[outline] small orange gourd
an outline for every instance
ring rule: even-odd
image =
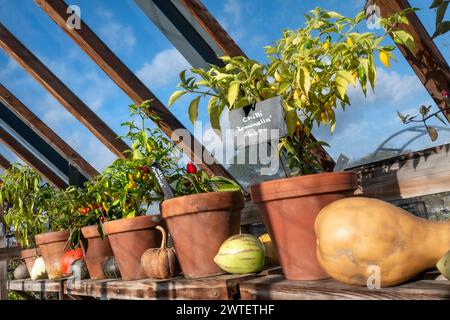
[[[390,286],[402,283],[424,270],[435,266],[437,261],[450,249],[450,221],[431,221],[417,217],[394,205],[380,200],[360,197],[354,197],[335,201],[321,210],[315,222],[315,230],[317,238],[317,258],[323,269],[332,277],[339,281],[350,284],[365,286],[368,282],[369,277],[374,274],[374,270],[379,270],[381,286]]]
[[[180,273],[180,269],[177,257],[175,251],[173,247],[169,248],[167,246],[167,233],[164,228],[160,226],[154,227],[159,230],[162,234],[162,242],[160,248],[151,248],[145,251],[141,258],[141,268],[145,273],[147,277],[157,279],[168,279],[176,276]]]

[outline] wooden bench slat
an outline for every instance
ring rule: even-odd
[[[375,299],[379,300],[390,299],[450,299],[450,281],[421,280],[405,284],[399,286],[377,289],[369,289],[366,287],[353,286],[340,283],[332,279],[328,279],[315,281],[293,281],[287,280],[281,275],[269,275],[240,283],[241,298],[247,300],[263,299],[304,300],[319,300],[366,299]]]

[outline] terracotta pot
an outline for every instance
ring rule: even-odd
[[[102,279],[106,278],[103,271],[103,265],[108,258],[114,255],[111,247],[109,239],[105,236],[103,240],[98,231],[98,225],[94,225],[92,226],[86,226],[81,229],[83,235],[86,240],[87,244],[83,242],[81,244],[84,254],[86,265],[91,279]]]
[[[133,280],[146,278],[145,272],[141,267],[140,260],[142,255],[147,249],[159,247],[161,243],[161,233],[154,228],[158,225],[157,221],[160,216],[141,216],[133,218],[127,218],[111,221],[104,224],[104,231],[108,238],[123,280]]]
[[[60,278],[64,276],[61,264],[61,259],[65,251],[70,234],[69,230],[63,230],[65,231],[51,232],[37,235],[35,238],[36,244],[39,248],[41,254],[44,260],[47,272],[49,279]]]
[[[33,248],[31,249],[22,250],[21,253],[21,259],[23,259],[26,265],[27,271],[28,269],[29,274],[31,274],[31,271],[34,265],[35,260],[40,256],[40,252],[39,249],[35,248]]]
[[[250,191],[252,199],[258,207],[263,220],[276,247],[281,265],[286,278],[290,280],[315,280],[329,277],[319,264],[316,257],[316,238],[314,230],[314,223],[317,215],[323,207],[332,202],[347,196],[351,196],[356,188],[356,175],[351,172],[337,172],[335,173],[326,173],[274,180],[251,186]]]
[[[168,228],[173,240],[174,245],[183,274],[187,278],[197,278],[224,274],[225,272],[217,266],[213,260],[223,242],[231,236],[239,233],[240,227],[240,212],[244,205],[244,200],[241,192],[212,192],[179,197],[163,201],[161,205],[161,215],[166,221]]]

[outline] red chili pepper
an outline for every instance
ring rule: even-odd
[[[442,97],[447,98],[448,98],[448,92],[445,90],[444,89],[441,93]]]
[[[192,174],[198,173],[197,172],[197,167],[191,162],[189,162],[186,167],[187,173]]]
[[[149,172],[150,174],[150,169],[149,168],[145,166],[141,166],[140,169],[141,171],[148,174]]]
[[[103,224],[105,221],[106,220],[104,215],[102,214],[101,218],[100,216],[100,220]]]

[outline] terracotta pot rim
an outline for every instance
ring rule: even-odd
[[[355,190],[357,187],[357,177],[355,172],[349,171],[344,172],[331,172],[316,174],[311,174],[302,176],[285,178],[268,181],[253,185],[249,188],[252,200],[255,203],[306,196],[344,191],[349,190]]]
[[[109,221],[104,224],[104,231],[105,235],[110,235],[118,233],[136,231],[146,229],[150,229],[155,227],[160,224],[157,222],[159,215],[144,215],[140,216],[131,218],[124,218],[116,220]]]
[[[240,191],[226,191],[222,192],[216,191],[218,192],[212,192],[188,195],[165,200],[161,204],[161,215],[164,219],[181,215],[192,214],[211,211],[217,211],[225,209],[234,209],[239,210],[244,207],[244,197]]]
[[[37,248],[31,248],[29,249],[25,249],[21,251],[21,258],[24,259],[38,257],[40,254],[40,250]]]
[[[64,231],[49,232],[36,235],[35,238],[36,245],[42,245],[55,242],[66,241],[68,240],[70,235],[70,231],[68,230],[62,230]]]
[[[89,225],[91,226],[86,226],[81,228],[81,231],[83,235],[86,239],[100,237],[100,233],[98,231],[98,225]]]

